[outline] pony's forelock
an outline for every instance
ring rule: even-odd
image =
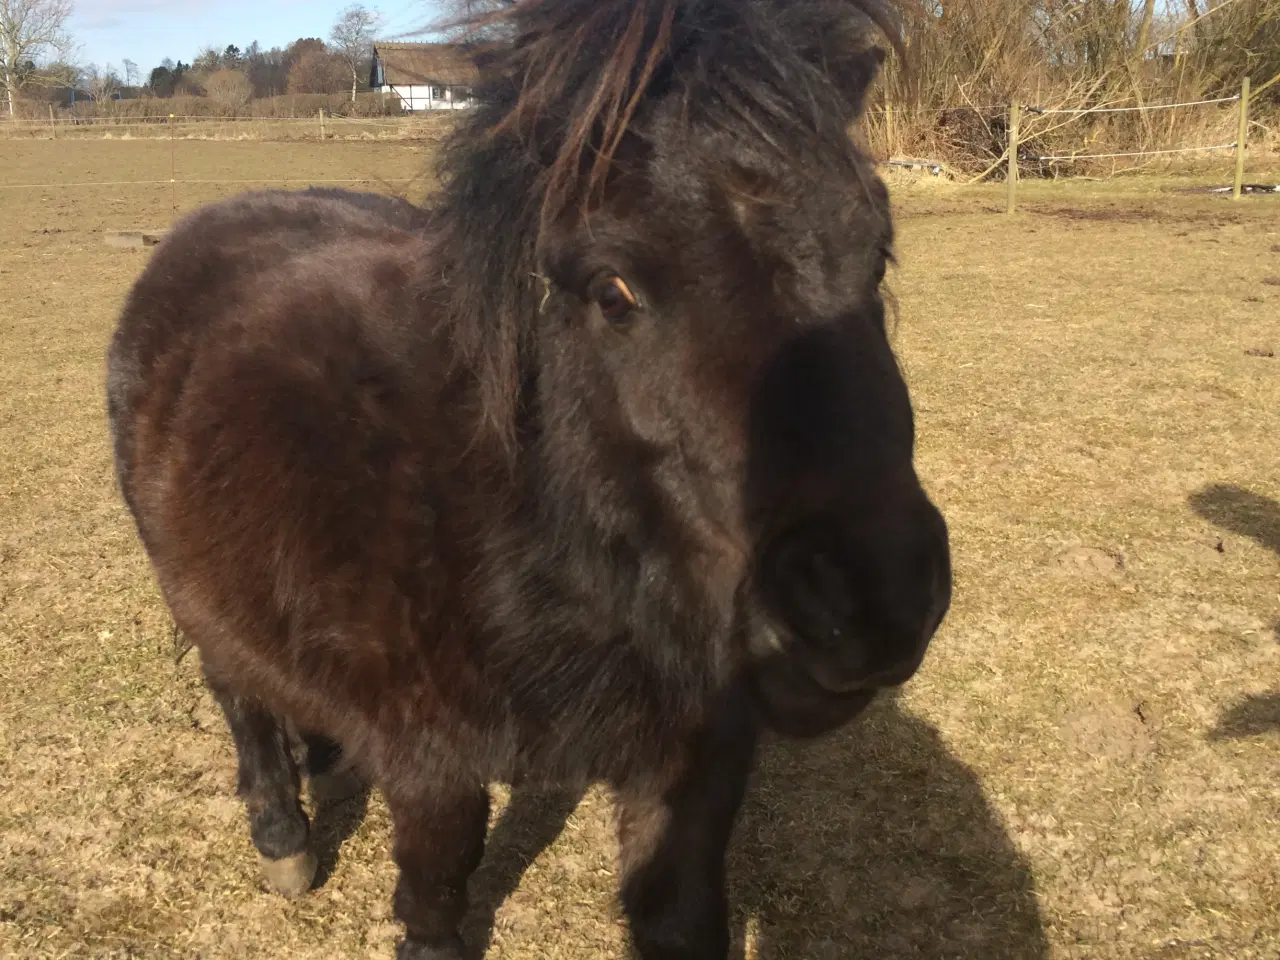
[[[464,5],[462,14],[445,24],[449,32],[472,43],[481,77],[475,93],[480,105],[458,126],[442,154],[443,201],[440,220],[453,271],[450,278],[452,337],[463,362],[477,372],[485,421],[496,430],[510,453],[515,454],[530,319],[539,299],[537,249],[548,224],[566,215],[584,218],[601,197],[619,151],[650,99],[661,98],[678,84],[684,121],[729,131],[745,141],[773,148],[784,160],[798,142],[844,139],[874,70],[860,46],[832,52],[832,40],[876,25],[900,51],[898,23],[887,0],[534,0],[495,0],[480,7]]]

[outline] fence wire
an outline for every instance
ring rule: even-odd
[[[1240,101],[1240,94],[1227,97],[1175,103],[1152,104],[1123,107],[1061,108],[1047,108],[1036,106],[1026,106],[1022,109],[1037,115],[1073,115],[1078,116],[1092,114],[1109,113],[1142,112],[1180,108],[1204,105],[1236,102]]]
[[[1233,142],[1228,144],[1205,146],[1197,146],[1178,148],[1155,150],[1092,154],[1078,154],[1059,156],[1041,156],[1033,158],[1038,161],[1069,161],[1110,158],[1150,156],[1194,152],[1233,149],[1238,145]]]
[[[167,116],[59,118],[50,120],[35,118],[9,121],[10,129],[63,129],[69,131],[123,127],[144,127],[172,133],[203,127],[242,125],[246,127],[302,124],[332,131],[341,125],[367,130],[375,128],[410,130],[426,118],[414,115],[390,115],[358,117],[327,114],[322,117]],[[119,181],[0,183],[0,190],[174,185],[274,185],[314,184],[387,185],[412,183],[421,178],[263,178],[187,179],[183,178]],[[1059,115],[1065,118],[1051,130],[1087,115],[1167,110],[1239,102],[1242,96],[1238,95],[1181,102],[1125,106],[1075,108],[1028,106],[1022,108],[1032,115]],[[1237,142],[1223,144],[1146,150],[1026,157],[1033,162],[1072,163],[1093,160],[1145,157],[1237,149]],[[893,107],[902,115],[971,111],[981,113],[1005,109],[1003,105],[924,105]],[[887,161],[890,166],[916,166],[929,168],[936,174],[947,167],[941,162],[892,157]],[[1008,151],[988,172],[1008,157]]]

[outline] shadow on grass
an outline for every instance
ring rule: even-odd
[[[1255,736],[1280,729],[1280,693],[1251,695],[1224,712],[1208,739],[1217,741]]]
[[[1049,954],[1030,871],[987,803],[977,776],[949,753],[935,728],[885,699],[844,730],[814,743],[774,742],[765,749],[736,834],[730,869],[733,899],[744,923],[756,921],[759,960],[914,957],[926,960],[967,957],[989,960],[1036,960]]]
[[[1225,484],[1216,484],[1203,489],[1189,496],[1189,505],[1200,516],[1223,529],[1248,537],[1280,557],[1280,503],[1242,488]],[[1280,693],[1249,696],[1225,712],[1209,735],[1211,741],[1253,736],[1274,730],[1280,730]],[[1271,628],[1280,641],[1280,621]]]
[[[491,943],[498,909],[517,888],[527,867],[556,840],[583,797],[582,791],[572,793],[520,788],[513,791],[509,802],[486,839],[483,862],[469,880],[468,889],[470,904],[463,930],[464,937],[472,947],[472,956],[483,956]],[[317,875],[313,888],[323,887],[333,875],[339,861],[341,845],[357,831],[367,815],[372,788],[355,779],[350,795],[318,801],[312,823],[312,847],[318,859]]]
[[[312,806],[310,846],[318,861],[313,890],[323,887],[333,875],[341,857],[341,846],[359,829],[367,814],[372,789],[354,771],[346,770],[340,762],[341,751],[337,744],[324,737],[291,730],[289,736],[294,758],[306,782],[306,791]]]
[[[757,926],[758,960],[844,960],[856,957],[911,957],[926,960],[977,957],[987,960],[1038,960],[1049,955],[1030,871],[989,807],[977,777],[948,752],[935,728],[885,699],[844,730],[814,742],[775,741],[765,745],[738,824],[730,857],[730,895],[737,917],[736,958],[742,958],[745,926]],[[483,954],[492,940],[496,911],[517,888],[527,866],[558,837],[582,794],[517,789],[487,839],[484,860],[469,884],[471,904],[463,932],[476,957]],[[317,843],[323,877],[332,872],[338,845],[357,828],[367,803],[367,791],[333,808],[334,827],[317,815]]]
[[[1248,537],[1280,556],[1280,503],[1242,488],[1224,484],[1217,484],[1205,488],[1189,496],[1189,505],[1200,516],[1223,529]]]
[[[926,960],[977,957],[987,960],[1039,960],[1049,953],[1029,869],[987,803],[977,777],[949,753],[936,730],[886,698],[845,730],[815,742],[775,741],[765,746],[738,824],[730,857],[730,895],[737,918],[737,958],[742,958],[746,924],[757,926],[758,960],[851,960],[855,957],[910,957]],[[491,941],[496,911],[517,886],[526,867],[557,838],[582,796],[517,790],[487,841],[485,859],[470,884],[473,905],[466,924],[467,941],[483,950]]]
[[[333,800],[327,799],[317,805],[312,820],[311,827],[312,849],[318,860],[317,872],[313,887],[317,889],[324,886],[332,876],[340,860],[342,844],[356,832],[366,817],[370,798],[370,787],[362,786],[352,796]]]
[[[519,788],[513,791],[509,802],[486,839],[483,861],[468,883],[470,905],[462,933],[476,956],[483,956],[491,943],[498,909],[518,887],[525,871],[541,852],[554,843],[584,794]],[[341,845],[357,831],[367,815],[371,788],[355,780],[351,795],[318,803],[312,822],[312,844],[319,862],[314,888],[322,887],[333,874],[339,861]]]
[[[583,798],[583,793],[515,788],[506,807],[487,836],[483,861],[471,878],[468,886],[470,908],[464,924],[464,937],[473,950],[469,956],[484,956],[491,942],[498,910],[509,896],[515,892],[527,867],[558,838],[568,819]]]

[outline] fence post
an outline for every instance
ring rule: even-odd
[[[885,110],[886,146],[888,159],[892,159],[894,151],[893,120],[893,113],[892,106],[886,99]]]
[[[324,109],[320,107],[319,112],[320,138],[322,141],[326,138],[325,123]]]
[[[1241,197],[1244,171],[1245,150],[1247,138],[1248,122],[1248,111],[1250,96],[1250,78],[1246,76],[1242,79],[1236,148],[1236,158],[1232,197],[1237,200]]]
[[[176,167],[174,129],[174,114],[169,114],[169,133],[171,164],[171,176],[170,180],[171,188],[171,202],[172,212],[176,215],[177,210],[176,195]]]
[[[55,112],[53,104],[49,104],[49,111],[51,126],[51,133],[52,139],[56,139],[57,135]]]
[[[1019,102],[1015,101],[1009,107],[1008,140],[1008,161],[1006,214],[1013,214],[1016,210],[1016,195],[1018,175],[1018,155],[1020,116],[1021,110]]]

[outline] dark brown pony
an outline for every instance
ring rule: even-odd
[[[847,134],[882,56],[865,40],[870,20],[891,22],[864,0],[522,0],[486,22],[481,102],[444,153],[444,189],[431,209],[345,192],[251,194],[191,214],[162,244],[132,292],[110,350],[107,388],[118,480],[175,621],[195,645],[234,736],[253,839],[278,887],[297,894],[315,871],[286,726],[306,732],[313,775],[338,756],[383,792],[395,823],[396,915],[408,928],[400,957],[458,960],[468,878],[482,857],[491,781],[612,785],[618,801],[623,903],[644,960],[717,960],[728,953],[724,855],[761,730],[809,737],[848,721],[881,689],[904,683],[917,669],[951,596],[947,529],[914,474],[911,402],[887,339],[880,287],[892,239],[886,191]]]

